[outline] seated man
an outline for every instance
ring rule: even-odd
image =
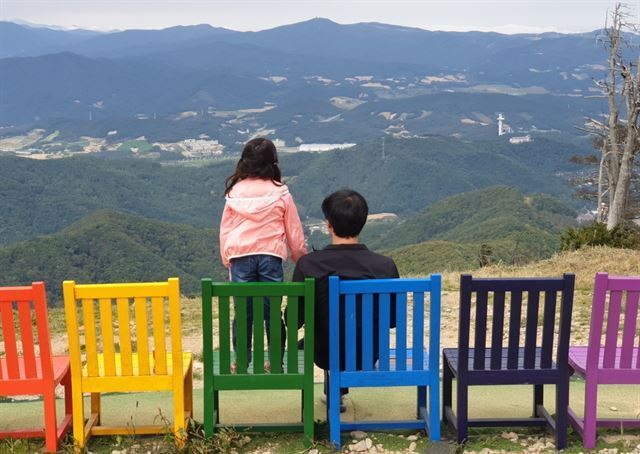
[[[329,368],[329,305],[328,276],[337,275],[342,279],[360,279],[399,278],[398,270],[393,260],[368,250],[365,245],[359,243],[358,237],[367,220],[368,208],[366,200],[356,191],[346,189],[335,192],[324,199],[322,208],[331,237],[331,244],[321,250],[315,251],[299,259],[294,270],[293,281],[302,281],[306,278],[311,277],[316,279],[315,294],[315,350],[314,361],[317,366],[325,370],[325,403],[326,395],[327,372]],[[374,330],[374,362],[378,357],[377,330]],[[391,318],[391,328],[395,327],[395,301],[392,301]],[[340,368],[344,368],[344,335],[342,337]],[[378,305],[374,300],[374,327],[378,322]],[[361,343],[359,343],[356,366],[361,367]],[[299,327],[304,323],[304,310],[300,309]],[[361,332],[361,321],[359,316],[356,322],[357,332]],[[341,401],[341,412],[346,410]],[[342,390],[342,394],[346,394],[347,390]],[[340,331],[344,332],[344,324]]]

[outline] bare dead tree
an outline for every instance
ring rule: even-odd
[[[640,110],[640,56],[634,61],[625,59],[624,50],[632,47],[625,39],[625,32],[636,31],[636,26],[632,24],[625,4],[617,3],[610,15],[611,24],[605,24],[605,36],[602,40],[609,53],[608,70],[604,79],[594,81],[608,101],[608,113],[605,123],[592,118],[587,119],[584,130],[595,135],[601,155],[599,164],[598,181],[598,221],[606,218],[608,230],[625,221],[625,215],[628,209],[629,190],[631,185],[635,156],[639,149],[638,123]]]

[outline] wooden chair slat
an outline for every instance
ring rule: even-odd
[[[640,296],[640,292],[636,291],[628,291],[624,319],[624,325],[622,337],[622,342],[620,358],[620,368],[631,368],[632,364],[635,340],[637,336],[637,328],[638,308]],[[636,350],[636,355],[640,356],[640,344]]]
[[[293,296],[288,298],[287,303],[287,314],[286,312],[287,319],[286,323],[287,329],[287,373],[298,373],[298,329],[297,325],[299,318],[299,297]]]
[[[540,290],[528,291],[527,306],[527,310],[525,332],[524,361],[524,369],[534,369],[535,367],[537,352],[537,343],[538,321],[540,294]]]
[[[121,363],[121,376],[130,376],[133,374],[132,361],[132,349],[131,336],[129,298],[118,298],[116,303],[118,324],[118,337],[119,351]]]
[[[7,369],[7,375],[9,379],[17,379],[21,378],[19,367],[17,343],[16,342],[16,335],[14,323],[13,308],[13,302],[11,301],[0,303],[0,310],[2,322],[3,341],[5,350],[5,358]]]
[[[415,371],[424,369],[424,339],[424,322],[425,300],[425,296],[424,292],[413,292],[413,319],[412,360],[412,369]]]
[[[261,374],[265,372],[264,367],[264,338],[265,334],[264,323],[265,318],[264,315],[264,310],[265,306],[262,298],[253,298],[253,358],[253,370],[254,374]]]
[[[607,318],[605,339],[603,361],[603,368],[611,368],[615,367],[615,361],[618,344],[618,337],[621,311],[622,291],[610,291],[609,308]]]
[[[382,371],[390,371],[390,312],[391,308],[390,295],[389,293],[383,293],[379,295],[379,313],[378,336],[378,348],[379,352],[378,369]]]
[[[108,298],[102,298],[99,300],[100,316],[100,322],[102,333],[102,338],[104,361],[104,372],[105,376],[115,376],[116,372],[115,353],[115,346],[113,324],[112,300]]]
[[[396,370],[407,370],[407,297],[406,293],[395,293],[396,301]]]
[[[270,305],[270,329],[271,345],[270,349],[271,367],[271,373],[280,374],[283,372],[282,367],[283,358],[282,357],[282,334],[281,330],[282,322],[281,298],[273,296],[269,297]]]
[[[25,371],[25,378],[33,379],[38,378],[37,374],[35,348],[32,325],[31,308],[31,301],[17,301],[19,323],[20,327],[20,335],[22,346],[22,353],[24,361]]]
[[[33,308],[35,316],[36,328],[38,336],[38,345],[43,379],[47,381],[53,379],[54,375],[53,371],[52,354],[48,317],[47,300],[44,282],[36,282],[31,285],[34,293],[33,300]],[[70,349],[73,341],[69,340]]]
[[[146,297],[134,297],[134,304],[136,336],[137,355],[139,366],[138,375],[143,376],[148,376],[151,372],[149,357],[149,339],[148,322],[147,307],[148,301]]]
[[[165,325],[164,297],[151,297],[153,333],[153,343],[154,349],[153,353],[154,363],[154,374],[163,375],[167,375],[167,357]]]
[[[345,295],[345,336],[346,340],[345,349],[345,357],[346,363],[345,370],[352,371],[356,370],[357,335],[356,328],[356,296],[353,294]]]
[[[496,291],[494,295],[492,330],[490,369],[500,369],[502,365],[503,347],[503,334],[505,310],[505,292],[501,291]]]
[[[230,300],[229,296],[218,296],[219,334],[220,356],[220,374],[230,374],[231,352],[230,316]],[[213,291],[213,289],[210,285],[208,288]]]
[[[362,370],[372,370],[373,368],[373,319],[373,295],[368,293],[362,295],[362,338]]]
[[[82,299],[81,303],[82,307],[86,358],[88,375],[91,377],[95,377],[99,375],[97,351],[97,344],[98,340],[96,332],[95,307],[94,309],[95,299]]]
[[[556,314],[557,292],[553,291],[547,291],[545,295],[543,320],[542,343],[541,352],[540,367],[547,369],[552,367],[554,336],[554,331]]]
[[[488,291],[484,290],[477,292],[477,296],[475,320],[474,360],[473,365],[474,369],[485,369],[485,353],[487,329]]]
[[[182,348],[182,337],[180,293],[179,278],[169,278],[167,282],[168,286],[167,296],[169,315],[169,333],[171,349],[172,371],[175,376],[184,377],[184,360]],[[182,390],[183,394],[183,402],[185,402],[185,407],[184,411],[191,411],[187,407],[189,398],[188,395],[192,395],[192,390],[187,388],[192,387],[192,379],[187,378],[191,382],[185,385],[185,389]],[[177,440],[179,445],[180,443],[184,435],[180,435]],[[178,392],[177,387],[173,392]],[[192,374],[192,371],[187,373]]]
[[[235,347],[236,353],[236,358],[237,372],[240,374],[246,374],[248,366],[247,350],[248,348],[247,317],[248,307],[248,297],[235,297],[235,335],[236,343]]]
[[[508,339],[507,369],[517,369],[520,345],[520,341],[522,301],[522,291],[511,292],[510,313],[510,317]]]

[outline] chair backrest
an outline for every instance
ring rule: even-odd
[[[638,310],[640,295],[640,276],[627,277],[623,276],[610,276],[606,273],[596,273],[593,300],[587,359],[587,370],[602,369],[640,369],[640,352],[638,324]],[[602,339],[604,334],[604,343]]]
[[[85,357],[88,377],[98,377],[168,375],[167,358],[167,334],[169,334],[174,374],[182,374],[182,357],[179,278],[171,278],[166,282],[76,285],[74,281],[64,281],[63,288],[71,365],[79,371],[81,366],[81,344],[85,346]],[[120,357],[121,369],[116,371],[116,355]],[[105,364],[99,364],[98,356],[102,352]],[[150,327],[153,335],[149,346]],[[134,368],[136,356],[139,367]]]
[[[575,275],[566,273],[562,278],[474,278],[470,275],[462,275],[460,287],[459,358],[469,358],[469,347],[473,348],[472,370],[555,369],[563,370],[567,367]],[[458,366],[460,370],[468,370],[469,361],[460,360]],[[506,346],[507,359],[503,362],[503,350]]]
[[[231,316],[231,298],[235,300],[236,311],[235,316],[235,325],[237,374],[245,374],[251,372],[248,368],[247,347],[250,334],[247,330],[247,298],[253,298],[253,350],[253,374],[264,374],[265,331],[264,326],[264,298],[269,298],[271,347],[269,351],[269,359],[271,366],[271,374],[300,374],[298,356],[298,327],[300,298],[304,298],[304,373],[310,373],[313,369],[314,325],[314,308],[315,304],[314,279],[307,279],[303,282],[274,283],[270,282],[233,283],[229,282],[214,283],[209,279],[202,279],[203,327],[203,353],[206,364],[213,364],[212,358],[205,355],[213,355],[213,297],[217,298],[217,315],[220,359],[218,371],[222,374],[230,374],[232,347]],[[282,370],[283,359],[281,348],[281,326],[283,302],[286,296],[286,343],[287,365],[286,370]]]
[[[31,286],[19,287],[8,287],[0,288],[0,336],[4,347],[0,354],[0,359],[4,359],[5,367],[3,371],[3,361],[0,361],[0,382],[6,380],[47,379],[53,379],[52,359],[46,300],[45,287],[43,282],[35,282]],[[41,367],[37,368],[37,356]],[[35,334],[33,328],[34,321],[36,330]],[[21,355],[22,361],[18,360]]]
[[[330,371],[337,371],[341,369],[348,371],[374,371],[374,351],[378,352],[378,371],[391,371],[390,351],[395,343],[395,370],[409,370],[420,371],[433,368],[439,357],[441,275],[435,274],[426,279],[397,279],[341,280],[336,275],[329,278],[329,327]],[[430,364],[425,368],[424,361],[425,337],[430,341],[428,347]],[[429,336],[425,336],[425,319],[426,305],[428,305],[429,321]],[[390,332],[391,320],[395,320],[396,327],[394,343]],[[340,345],[344,343],[344,365],[341,363]],[[430,296],[425,302],[425,294]],[[360,350],[362,358],[358,358]],[[408,368],[408,360],[412,364]]]

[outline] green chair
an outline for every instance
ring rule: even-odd
[[[278,431],[282,432],[304,430],[306,444],[311,445],[314,435],[313,359],[314,355],[314,279],[308,279],[304,282],[270,283],[214,283],[209,279],[202,279],[203,350],[204,372],[204,423],[205,435],[210,438],[220,426],[219,391],[240,390],[300,390],[302,395],[302,422],[289,424],[254,424],[234,425],[234,429],[256,431]],[[299,298],[304,298],[304,351],[298,351],[298,340]],[[270,321],[270,349],[265,349],[264,304],[257,304],[268,298]],[[236,351],[232,349],[231,308],[232,297],[235,301],[236,321],[235,335]],[[288,309],[286,313],[286,343],[281,337],[282,313],[284,300]],[[219,351],[214,351],[213,337],[214,319],[218,322]],[[252,333],[247,329],[248,309],[252,306],[253,349],[249,349]],[[217,317],[214,316],[214,297],[217,298]],[[271,370],[265,370],[265,360],[270,362]],[[233,362],[237,365],[236,370],[232,367]],[[277,347],[286,344],[286,349]]]

